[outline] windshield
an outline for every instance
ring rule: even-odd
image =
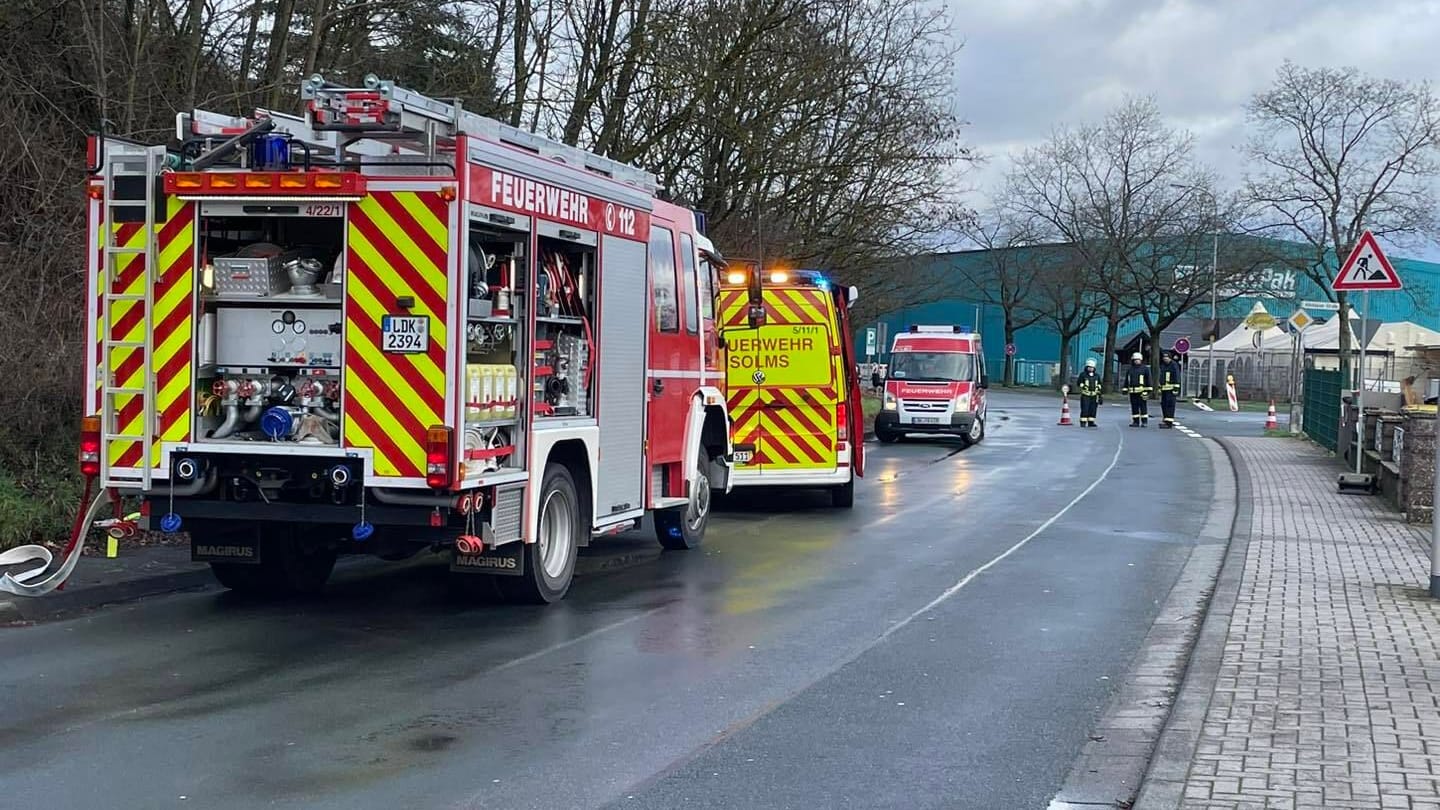
[[[973,379],[973,357],[968,354],[949,352],[902,352],[892,354],[889,376],[893,378],[914,381],[969,381]]]

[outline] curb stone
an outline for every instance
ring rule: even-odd
[[[1240,489],[1233,472],[1234,464],[1215,443],[1207,442],[1213,473],[1214,495],[1209,513],[1179,575],[1126,673],[1048,810],[1080,810],[1084,808],[1128,808],[1142,787],[1155,758],[1165,756],[1165,731],[1179,709],[1176,699],[1188,662],[1195,660],[1196,640],[1233,533]],[[1225,469],[1233,470],[1231,476],[1223,476]]]
[[[76,613],[111,604],[204,587],[215,582],[208,568],[169,573],[83,587],[70,591],[60,590],[42,597],[22,598],[0,602],[0,624],[26,623],[57,619]]]
[[[1182,804],[1185,783],[1199,740],[1218,677],[1230,623],[1237,601],[1249,546],[1253,514],[1253,489],[1249,470],[1235,448],[1225,438],[1216,438],[1230,459],[1236,482],[1236,509],[1231,541],[1187,667],[1176,703],[1169,716],[1133,807],[1137,810],[1174,810]]]

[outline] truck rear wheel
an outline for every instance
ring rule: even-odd
[[[564,465],[552,463],[547,466],[542,482],[536,540],[523,548],[523,574],[518,577],[507,576],[495,577],[496,584],[505,598],[510,601],[549,605],[565,597],[572,582],[582,531],[589,531],[588,526],[582,526],[582,510],[572,474]]]
[[[708,465],[702,460],[689,501],[685,506],[655,511],[653,518],[657,539],[661,546],[667,550],[687,550],[696,548],[702,544],[711,508],[711,488],[707,472]]]
[[[295,526],[282,525],[260,530],[260,564],[211,563],[212,572],[223,587],[241,593],[281,595],[308,595],[321,591],[332,573],[338,555],[332,545],[316,536],[302,536]]]

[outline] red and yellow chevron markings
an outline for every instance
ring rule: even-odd
[[[385,477],[424,477],[426,429],[444,423],[447,333],[446,274],[449,233],[449,204],[436,192],[377,191],[351,205],[348,228],[346,318],[346,353],[343,442],[346,447],[372,449],[375,475]],[[429,317],[429,348],[425,354],[396,354],[382,352],[382,318],[387,315]],[[397,304],[399,298],[413,298],[413,306],[402,310]]]
[[[832,467],[835,463],[833,412],[834,395],[827,401],[821,401],[827,391],[817,388],[765,388],[764,395],[775,405],[763,409],[761,418],[766,450],[770,466],[778,468],[793,467]]]
[[[152,364],[145,370],[143,347],[112,348],[110,357],[101,359],[102,378],[116,388],[141,388],[149,375],[154,377],[155,436],[149,466],[158,467],[161,462],[161,441],[188,441],[191,425],[195,271],[194,204],[171,197],[167,201],[167,220],[156,227],[158,276],[153,279],[143,254],[118,257],[113,280],[101,274],[100,285],[109,283],[113,294],[143,294],[146,284],[152,283]],[[121,300],[111,303],[111,341],[139,342],[144,339],[144,301]],[[111,432],[138,437],[144,432],[143,398],[136,394],[115,397],[116,421]],[[112,469],[135,469],[141,465],[142,443],[135,439],[116,439],[107,447],[107,461]],[[136,223],[113,224],[117,246],[143,247],[146,236],[143,225]],[[97,321],[95,334],[101,337],[104,324]],[[104,349],[97,338],[97,357]],[[98,309],[103,320],[103,306]]]

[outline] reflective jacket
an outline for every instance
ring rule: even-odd
[[[1126,368],[1125,384],[1124,391],[1129,394],[1148,394],[1151,389],[1151,380],[1150,369],[1144,365],[1132,365]]]
[[[1158,389],[1162,392],[1172,392],[1179,393],[1181,386],[1180,382],[1181,376],[1181,371],[1179,363],[1173,361],[1167,364],[1161,364],[1159,372],[1159,378],[1160,384]]]
[[[1102,379],[1092,370],[1088,369],[1077,378],[1075,387],[1081,396],[1092,397],[1098,397],[1102,391]]]

